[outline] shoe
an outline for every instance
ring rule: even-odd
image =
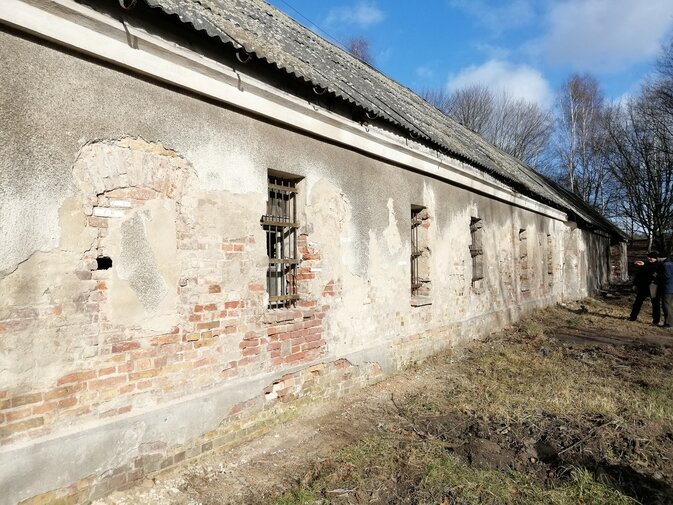
[[[671,325],[669,324],[665,324],[661,327],[666,328],[671,328]]]

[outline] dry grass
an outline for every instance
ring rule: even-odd
[[[381,423],[384,428],[347,447],[338,454],[314,466],[295,488],[272,501],[276,505],[362,503],[457,504],[602,504],[673,503],[673,383],[670,348],[654,345],[640,346],[638,337],[663,331],[645,325],[627,326],[625,318],[629,300],[609,301],[591,299],[571,306],[557,306],[536,312],[504,334],[467,348],[460,359],[447,355],[435,357],[417,370],[433,378],[425,388],[393,400],[399,416]],[[583,343],[572,340],[584,334],[598,338],[628,338],[628,345]],[[544,456],[542,443],[552,448],[552,455]]]

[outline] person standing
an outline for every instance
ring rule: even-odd
[[[644,300],[649,298],[652,304],[652,324],[658,325],[660,320],[660,312],[661,302],[657,284],[659,281],[661,266],[658,260],[659,253],[656,251],[651,251],[647,253],[647,259],[644,263],[640,261],[635,263],[642,265],[634,277],[633,287],[636,293],[636,296],[629,319],[631,321],[636,321]]]
[[[662,278],[659,286],[663,303],[664,327],[669,328],[673,327],[673,258],[669,255],[662,264]]]

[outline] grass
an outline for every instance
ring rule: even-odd
[[[366,436],[314,467],[309,477],[271,502],[275,505],[363,503],[382,503],[450,505],[486,504],[619,505],[636,504],[640,485],[655,474],[654,485],[669,493],[673,474],[671,459],[673,442],[662,442],[662,434],[673,433],[673,380],[666,364],[671,356],[626,348],[566,345],[547,337],[561,327],[601,329],[607,334],[624,330],[623,316],[628,307],[587,299],[579,315],[561,306],[537,311],[506,334],[469,348],[456,363],[453,356],[438,356],[424,365],[436,382],[394,401],[398,416],[381,424],[389,427]],[[473,465],[461,455],[460,444],[484,436],[491,443],[506,444],[493,433],[475,435],[458,430],[454,439],[444,434],[460,427],[451,425],[433,434],[419,429],[419,420],[440,419],[451,413],[485,428],[500,426],[527,433],[558,437],[551,442],[569,452],[563,457],[547,464],[515,465]],[[591,462],[620,470],[614,478],[592,470]],[[524,435],[510,440],[513,451],[524,444]],[[563,478],[548,477],[547,472],[563,471]],[[633,482],[618,482],[626,474]],[[670,503],[646,500],[642,503]]]
[[[634,505],[638,502],[620,493],[607,484],[596,480],[587,470],[575,469],[566,483],[550,489],[541,484],[533,477],[522,472],[474,468],[447,452],[446,448],[439,441],[409,443],[400,445],[395,439],[364,439],[344,450],[309,483],[285,493],[273,501],[273,505],[298,505],[344,503],[390,503],[428,505],[500,505],[505,504],[528,505],[538,504],[561,505]],[[379,501],[384,495],[386,501]]]

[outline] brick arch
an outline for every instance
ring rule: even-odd
[[[140,137],[124,137],[120,139],[92,142],[83,146],[74,165],[74,174],[75,183],[85,199],[85,213],[91,215],[93,208],[102,203],[100,199],[115,191],[127,189],[130,196],[137,195],[141,201],[156,198],[168,198],[180,200],[188,183],[196,178],[195,172],[187,160],[180,156],[173,150],[166,148],[159,143],[149,142]]]

